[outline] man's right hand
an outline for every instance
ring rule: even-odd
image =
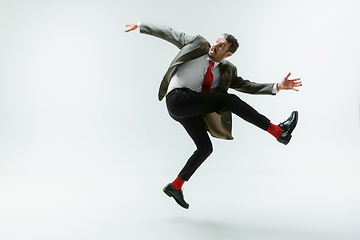
[[[127,29],[126,28],[125,33],[132,31],[136,29],[137,29],[138,25],[138,23],[136,22],[131,22],[126,25]]]

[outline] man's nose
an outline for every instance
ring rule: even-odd
[[[215,43],[213,46],[213,48],[217,49],[219,45],[219,43]]]

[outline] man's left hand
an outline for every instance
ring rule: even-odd
[[[296,88],[302,86],[302,81],[301,83],[300,78],[292,79],[287,79],[290,77],[291,73],[289,73],[283,80],[281,83],[277,83],[277,89],[278,91],[283,90],[289,90],[300,91]]]

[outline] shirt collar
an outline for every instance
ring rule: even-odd
[[[211,59],[207,53],[206,58],[206,60],[209,60],[213,62],[214,63],[214,67],[212,68],[216,68],[219,64],[221,62],[216,62]]]

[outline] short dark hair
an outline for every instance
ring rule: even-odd
[[[229,42],[230,45],[228,51],[232,53],[235,53],[239,46],[238,40],[232,35],[227,33],[224,33],[223,35],[225,39]]]

